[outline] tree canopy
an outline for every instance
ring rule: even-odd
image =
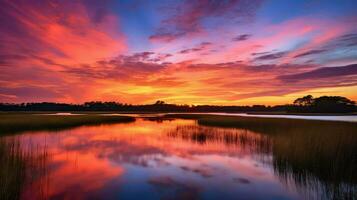
[[[355,102],[345,97],[339,96],[322,96],[314,99],[312,95],[308,95],[300,98],[297,98],[294,102],[295,107],[292,109],[298,112],[314,112],[329,113],[327,112],[334,113],[340,113],[351,112],[355,110]]]

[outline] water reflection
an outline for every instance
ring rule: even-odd
[[[333,129],[319,125],[319,130],[301,126],[278,128],[248,129],[208,127],[199,125],[194,120],[183,120],[139,119],[131,124],[116,124],[77,128],[54,133],[45,131],[28,133],[16,136],[1,138],[0,153],[2,163],[7,160],[8,165],[1,165],[1,184],[12,175],[9,171],[9,166],[19,166],[19,179],[13,183],[5,183],[10,187],[2,188],[0,195],[13,194],[11,199],[165,199],[315,199],[353,199],[356,195],[356,155],[357,135],[351,133],[349,129],[344,129],[338,133]],[[18,180],[32,180],[24,183]]]

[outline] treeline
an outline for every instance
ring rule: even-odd
[[[288,109],[288,111],[293,112],[314,113],[344,113],[353,112],[357,111],[355,102],[345,97],[337,96],[323,96],[316,98],[315,99],[312,95],[309,95],[302,97],[295,100],[293,106]]]
[[[87,102],[83,104],[77,104],[55,103],[50,102],[32,103],[22,103],[18,104],[10,103],[0,103],[0,111],[108,111],[131,112],[300,112],[341,113],[356,112],[357,110],[354,102],[344,97],[326,96],[314,99],[311,95],[309,95],[295,100],[293,104],[273,106],[258,105],[248,106],[228,106],[206,105],[184,105],[168,104],[162,101],[158,101],[154,104],[140,105],[134,105],[115,102],[105,102],[97,101]]]
[[[87,102],[83,104],[76,104],[54,103],[49,102],[33,103],[23,103],[19,104],[5,103],[0,103],[0,111],[111,111],[134,112],[250,112],[257,111],[255,112],[266,111],[285,111],[284,106],[266,106],[262,105],[244,106],[226,106],[204,105],[180,105],[163,103],[159,103],[143,105],[138,105],[124,104],[116,102],[104,102],[96,101],[94,102]]]

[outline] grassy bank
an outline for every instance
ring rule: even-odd
[[[38,130],[59,130],[78,126],[87,125],[93,125],[107,123],[130,122],[135,121],[135,118],[126,116],[106,116],[94,114],[62,116],[58,115],[49,115],[27,114],[23,114],[13,113],[11,114],[8,113],[4,114],[0,114],[0,135],[14,133],[23,131]]]

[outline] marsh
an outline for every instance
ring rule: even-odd
[[[0,199],[219,199],[357,199],[357,124],[353,122],[340,122],[291,119],[260,118],[235,116],[190,115],[162,115],[155,117],[120,118],[119,122],[108,118],[97,123],[93,123],[93,116],[49,116],[62,118],[63,127],[47,125],[41,117],[41,126],[31,126],[17,125],[1,130],[7,132],[0,139],[0,182],[1,186]],[[63,123],[72,117],[76,118],[76,123]],[[80,118],[87,120],[80,124]],[[39,119],[30,122],[37,124]],[[19,115],[11,117],[20,119]]]

